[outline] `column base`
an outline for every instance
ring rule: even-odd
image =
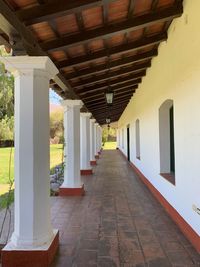
[[[92,160],[91,162],[90,160],[90,165],[93,166],[97,165],[97,164],[96,160]]]
[[[82,169],[84,170],[80,170],[81,175],[92,175],[93,173],[92,169]]]
[[[2,266],[5,267],[28,267],[32,266],[43,267],[49,267],[53,260],[59,245],[59,233],[57,229],[54,234],[54,238],[49,246],[41,247],[37,249],[31,250],[26,250],[9,247],[10,244],[8,243],[1,253],[2,255]]]
[[[59,190],[59,196],[84,196],[85,193],[84,186],[83,184],[82,187],[78,188],[68,188],[62,187],[64,188],[60,187]]]
[[[95,155],[95,159],[99,159],[99,155]]]

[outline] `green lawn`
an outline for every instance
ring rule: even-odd
[[[104,150],[112,150],[116,149],[117,143],[115,142],[106,142],[103,147]]]
[[[0,148],[0,195],[8,190],[9,172],[9,168],[10,148]],[[51,145],[50,148],[50,164],[51,172],[52,172],[54,167],[62,162],[62,145],[58,144],[60,145]],[[11,179],[13,179],[14,175],[14,148],[12,152],[11,171]]]

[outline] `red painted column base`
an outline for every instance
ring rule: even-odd
[[[47,250],[2,250],[2,267],[29,267],[33,266],[42,267],[49,267],[53,260],[59,245],[59,232],[57,232],[51,244]]]
[[[99,155],[95,155],[95,159],[99,159]]]
[[[97,164],[96,160],[92,160],[91,162],[90,160],[90,165],[93,166],[97,165]]]
[[[84,196],[85,192],[84,188],[84,184],[82,187],[78,188],[59,188],[59,196]]]
[[[93,173],[92,169],[82,169],[84,170],[80,170],[81,175],[92,175]]]

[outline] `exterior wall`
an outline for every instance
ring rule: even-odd
[[[193,209],[193,204],[200,208],[200,34],[199,30],[200,20],[199,12],[200,8],[200,0],[186,0],[184,3],[184,13],[182,17],[174,20],[168,32],[168,40],[160,45],[158,56],[152,60],[152,66],[148,71],[141,84],[132,98],[118,122],[118,126],[122,137],[122,129],[124,129],[124,148],[120,147],[123,153],[127,156],[126,137],[126,126],[130,123],[130,160],[143,174],[150,182],[176,210],[195,231],[200,236],[200,216]],[[175,186],[159,175],[160,171],[159,130],[159,108],[163,102],[168,99],[173,100],[174,106],[175,161],[176,175],[176,185]],[[135,129],[135,120],[140,119],[140,160],[136,158]]]

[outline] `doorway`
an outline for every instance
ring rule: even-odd
[[[175,163],[174,148],[174,111],[173,106],[171,107],[169,113],[170,111],[170,169],[171,173],[175,173]]]
[[[127,158],[129,162],[130,160],[130,128],[128,124],[127,129]]]

